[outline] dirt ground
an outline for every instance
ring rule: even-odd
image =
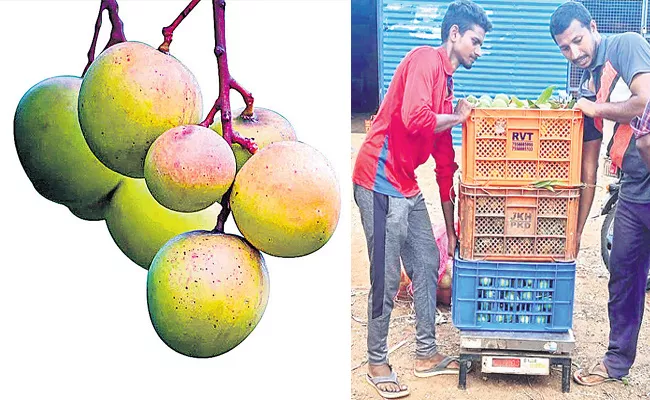
[[[637,358],[630,374],[629,384],[609,383],[589,388],[582,387],[572,382],[570,394],[561,393],[561,371],[554,368],[549,376],[535,376],[484,374],[476,367],[468,374],[466,392],[457,388],[458,379],[457,375],[426,378],[416,378],[413,373],[415,345],[415,331],[414,316],[410,302],[398,302],[392,316],[387,347],[392,350],[389,359],[402,383],[408,385],[411,391],[410,399],[430,399],[434,400],[457,399],[499,400],[520,399],[540,400],[549,399],[625,399],[650,398],[650,324],[646,317],[640,334]],[[573,329],[576,339],[576,347],[572,354],[574,366],[572,372],[579,366],[590,365],[604,355],[608,342],[607,291],[608,273],[600,258],[600,228],[604,217],[598,215],[605,193],[601,186],[597,191],[592,212],[585,229],[578,260],[574,309]],[[366,312],[369,281],[367,249],[357,207],[352,201],[352,235],[351,330],[352,334],[351,357],[351,372],[352,400],[379,399],[378,395],[366,382],[364,377],[367,371],[366,358]],[[431,160],[416,171],[433,223],[443,221],[434,171],[434,164]],[[438,346],[444,354],[459,355],[459,331],[453,326],[449,307],[439,306],[447,322],[438,325],[436,331]],[[367,116],[357,116],[352,119],[351,159],[353,163],[364,136],[363,121]],[[650,300],[646,300],[646,311],[650,312]],[[457,149],[458,164],[460,155]]]

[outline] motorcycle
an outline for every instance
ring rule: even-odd
[[[622,176],[622,171],[612,164],[610,159],[606,159],[605,168],[605,175],[608,176],[617,178],[616,182],[611,183],[605,187],[608,194],[600,214],[606,216],[601,227],[601,256],[606,267],[609,271],[609,261],[612,245],[614,221],[616,210],[616,205],[618,200]],[[646,283],[646,292],[650,291],[650,276]]]

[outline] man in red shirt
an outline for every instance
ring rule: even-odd
[[[486,33],[493,28],[483,8],[468,0],[457,0],[450,4],[443,20],[441,29],[442,45],[437,48],[426,46],[416,48],[408,53],[397,68],[389,88],[357,157],[353,173],[354,195],[360,213],[369,251],[371,288],[368,298],[368,355],[369,369],[366,380],[386,399],[409,395],[408,387],[399,384],[387,358],[387,338],[390,318],[401,275],[400,259],[413,283],[416,318],[416,351],[415,376],[422,377],[459,373],[458,360],[438,353],[435,340],[436,297],[439,256],[424,198],[419,189],[414,171],[432,155],[436,161],[435,169],[449,241],[448,253],[453,256],[458,238],[454,230],[453,191],[453,175],[457,168],[450,129],[467,119],[473,106],[463,98],[453,107],[453,73],[461,64],[468,70],[481,54],[481,48]]]

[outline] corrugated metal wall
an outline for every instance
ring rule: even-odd
[[[610,34],[614,34],[626,32],[637,32],[643,35],[650,41],[650,36],[647,32],[647,28],[648,0],[578,0],[589,10],[597,25],[599,33],[604,36]],[[568,79],[570,92],[577,92],[583,70],[571,65],[569,68],[569,75]]]
[[[352,112],[376,112],[379,102],[378,53],[377,29],[378,17],[377,0],[354,0],[354,4],[351,10],[351,104]]]
[[[485,94],[493,96],[499,93],[534,99],[549,85],[556,85],[562,89],[566,89],[567,73],[567,62],[550,36],[549,27],[550,15],[562,1],[554,0],[541,0],[531,1],[476,0],[486,11],[493,24],[493,30],[487,35],[483,48],[483,55],[469,72],[461,66],[454,75],[456,98],[473,94],[477,96]],[[380,0],[379,20],[380,96],[384,96],[397,66],[408,51],[419,45],[439,46],[441,23],[450,0],[441,1],[393,0]],[[453,129],[454,145],[460,145],[460,126]]]

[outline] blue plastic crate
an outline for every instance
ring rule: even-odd
[[[576,263],[534,263],[475,261],[461,260],[456,255],[454,262],[452,292],[452,315],[453,323],[459,330],[526,331],[567,332],[572,326]]]

